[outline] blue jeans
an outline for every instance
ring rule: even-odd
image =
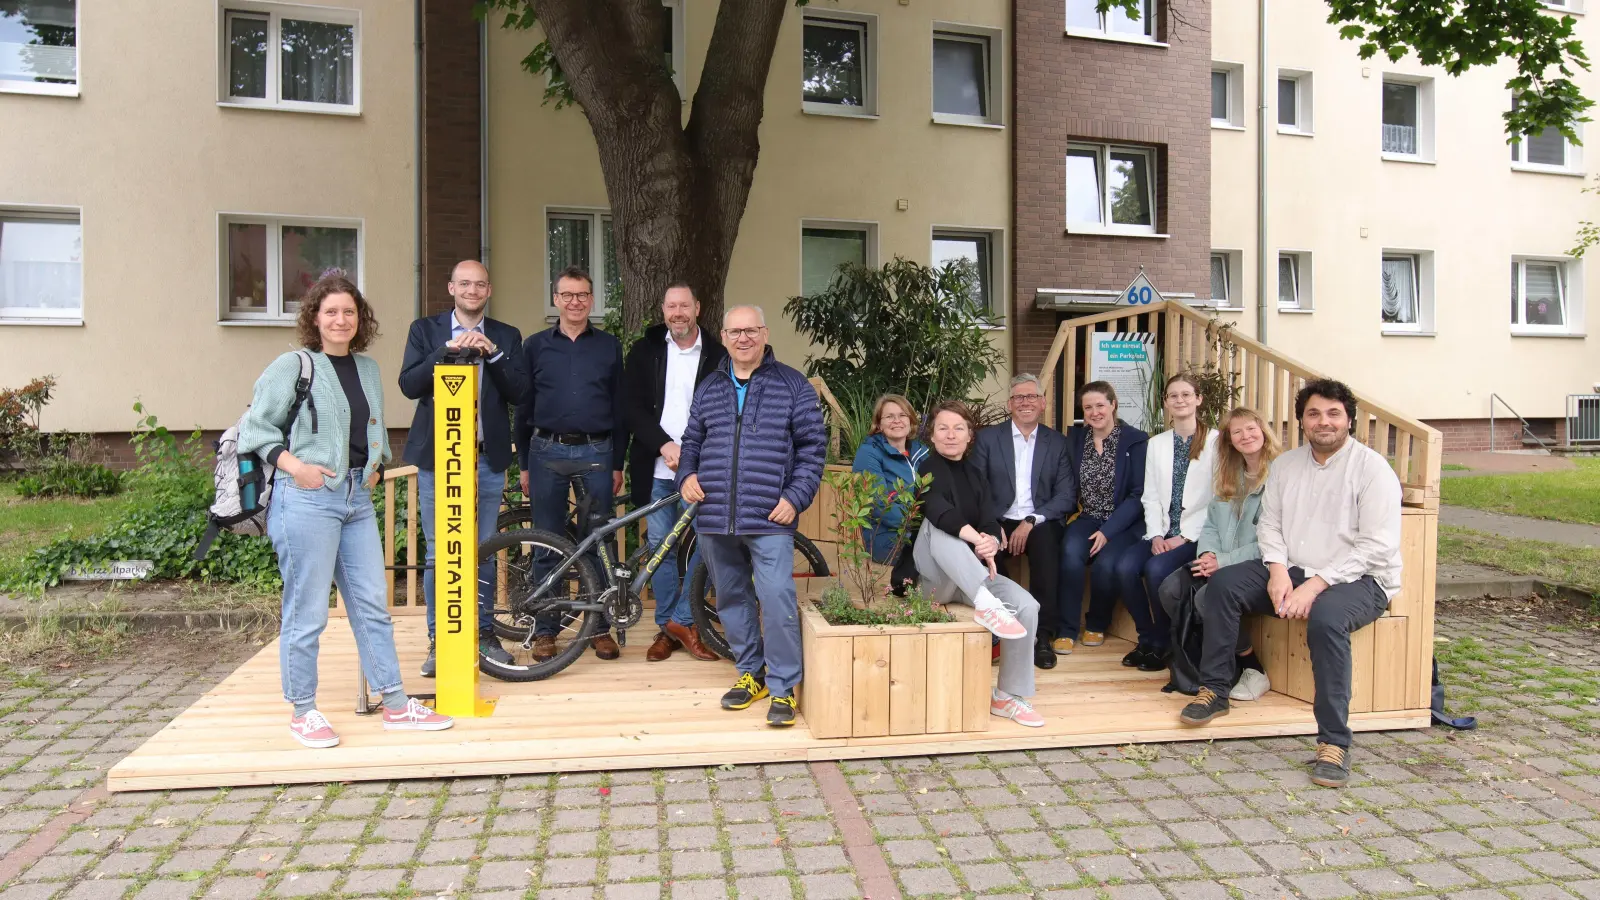
[[[671,621],[690,628],[694,624],[689,602],[678,574],[678,545],[666,554],[650,581],[655,605],[655,619],[657,626],[663,628]],[[660,545],[682,514],[685,505],[681,500],[652,513],[646,520],[648,538],[652,553]],[[657,478],[653,480],[650,499],[652,503],[675,493],[677,489],[674,480]],[[690,558],[686,571],[692,573],[700,556],[698,545]]]
[[[351,470],[343,484],[305,491],[285,475],[276,480],[268,515],[268,534],[275,549],[284,585],[279,644],[280,668],[284,699],[293,704],[314,703],[317,695],[319,641],[329,617],[331,587],[337,585],[345,604],[363,672],[370,688],[381,694],[399,690],[402,684],[388,607],[383,550],[369,490],[363,485],[363,470]]]
[[[529,446],[529,501],[535,527],[559,535],[567,535],[570,482],[546,468],[545,462],[572,460],[603,463],[602,470],[583,476],[592,513],[601,513],[609,520],[613,509],[612,478],[612,443],[610,439],[588,444],[570,445],[532,436]],[[554,637],[560,632],[563,623],[559,614],[545,614],[536,620],[535,635]],[[534,584],[548,574],[555,561],[541,560],[534,568]],[[609,631],[610,625],[603,613],[600,619],[600,631]]]
[[[1122,600],[1136,624],[1140,643],[1160,649],[1170,648],[1171,642],[1171,624],[1169,616],[1158,598],[1158,591],[1168,576],[1196,559],[1196,542],[1187,541],[1176,549],[1154,555],[1151,541],[1141,539],[1115,559],[1115,568]]]
[[[792,697],[803,675],[801,632],[793,574],[794,540],[791,533],[748,535],[698,535],[698,543],[706,557],[717,592],[717,611],[740,673],[758,675],[766,668],[766,683],[774,697]]]
[[[1085,630],[1104,633],[1110,625],[1118,590],[1115,575],[1115,560],[1139,537],[1134,528],[1107,536],[1107,543],[1097,555],[1090,556],[1090,536],[1103,527],[1103,521],[1086,514],[1081,514],[1066,526],[1062,546],[1059,591],[1060,601],[1057,632],[1048,636],[1078,639],[1080,617]],[[1089,611],[1084,615],[1084,588],[1086,571],[1090,585]]]
[[[435,475],[433,471],[418,469],[419,516],[426,542],[426,564],[428,568],[424,575],[424,589],[428,634],[431,643],[435,635]],[[477,469],[477,537],[480,545],[495,533],[506,477],[504,472],[496,473],[491,470],[484,456],[480,453]],[[478,632],[480,640],[493,636],[493,606],[495,598],[495,564],[491,559],[478,567],[479,599],[479,619]]]

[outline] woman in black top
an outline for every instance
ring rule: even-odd
[[[1030,727],[1041,727],[1045,722],[1026,700],[1034,694],[1033,646],[1038,617],[1038,603],[1024,588],[996,572],[994,558],[1006,539],[1003,530],[987,511],[989,488],[982,471],[965,461],[975,430],[973,418],[963,403],[948,400],[935,407],[930,422],[930,442],[934,450],[922,463],[919,471],[932,477],[923,495],[923,519],[913,551],[923,590],[937,603],[961,602],[975,607],[974,620],[1002,639],[1000,670],[990,713]]]

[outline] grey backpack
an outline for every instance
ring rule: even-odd
[[[276,469],[255,453],[238,453],[238,445],[241,420],[224,432],[215,444],[217,453],[214,469],[215,497],[209,509],[207,527],[196,547],[194,559],[204,559],[217,535],[224,530],[247,536],[262,536],[266,534],[266,519]],[[301,350],[296,352],[301,366],[295,389],[295,399],[288,416],[288,429],[292,429],[301,408],[309,403],[314,434],[317,430],[315,403],[309,399],[314,377],[313,360],[309,351]]]

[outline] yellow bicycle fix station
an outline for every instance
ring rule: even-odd
[[[480,366],[455,362],[448,358],[434,367],[434,468],[437,490],[434,508],[436,541],[435,556],[436,650],[436,708],[438,712],[458,718],[488,717],[494,712],[495,698],[479,697],[478,572],[477,497],[477,406]]]

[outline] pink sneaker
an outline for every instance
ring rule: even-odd
[[[326,718],[314,708],[303,716],[291,718],[290,728],[292,735],[303,745],[309,748],[320,749],[335,747],[340,743],[340,739]]]
[[[384,708],[382,717],[385,730],[440,731],[453,727],[453,718],[437,713],[414,698],[408,698],[406,707],[397,713]]]
[[[997,606],[975,611],[974,622],[1003,640],[1015,640],[1027,637],[1027,630],[1017,619],[1002,607]]]
[[[1044,718],[1025,700],[1015,697],[1011,697],[1005,700],[991,699],[991,714],[998,717],[1011,719],[1018,724],[1030,727],[1042,727],[1045,723]]]

